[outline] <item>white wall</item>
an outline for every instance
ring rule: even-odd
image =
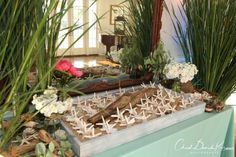
[[[111,5],[117,5],[121,4],[124,0],[98,0],[97,4],[98,6],[98,17],[102,17],[100,16],[104,15],[100,21],[99,20],[101,28],[98,29],[99,33],[99,39],[101,34],[113,34],[114,32],[114,25],[111,25],[110,22],[110,9]],[[106,48],[105,47],[101,42],[99,42],[99,46],[98,53],[100,55],[104,55],[105,53]]]
[[[100,16],[104,14],[105,12],[105,16],[100,20],[101,28],[100,33],[108,33],[112,34],[114,30],[114,25],[111,25],[110,22],[110,6],[113,5],[117,5],[121,4],[124,0],[98,0],[98,15]]]
[[[165,45],[165,48],[169,51],[170,51],[172,57],[176,58],[174,59],[181,62],[184,61],[184,57],[181,49],[174,39],[173,39],[175,36],[175,31],[172,23],[171,20],[170,16],[166,10],[167,9],[164,9],[162,19],[162,25],[161,34],[161,38]],[[166,3],[171,13],[171,5],[172,3],[173,7],[175,10],[178,9],[178,5],[180,5],[180,1],[182,0],[165,0]]]

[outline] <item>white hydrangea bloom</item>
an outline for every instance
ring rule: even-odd
[[[46,95],[51,95],[55,94],[56,95],[58,91],[55,87],[48,86],[48,89],[45,90],[43,94]]]
[[[194,64],[186,63],[181,63],[183,64],[179,63],[173,62],[171,63],[166,65],[164,69],[166,77],[169,79],[175,79],[175,78],[179,79],[181,83],[185,83],[192,80],[197,73],[198,72],[197,68]]]
[[[71,109],[72,108],[73,100],[72,98],[67,98],[64,102],[65,106],[67,106],[67,109]]]
[[[44,114],[45,117],[49,117],[52,115],[50,114],[57,113],[62,114],[67,111],[71,108],[73,103],[73,99],[71,98],[69,98],[64,101],[58,101],[58,99],[57,92],[58,92],[56,88],[52,87],[48,87],[48,89],[44,91],[43,95],[38,96],[36,95],[33,96],[32,104],[34,104],[37,111],[38,110],[40,113]]]

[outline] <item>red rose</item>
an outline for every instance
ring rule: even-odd
[[[55,68],[55,70],[68,72],[69,74],[75,77],[81,77],[83,74],[83,72],[73,66],[73,65],[70,61],[66,60],[60,60],[57,64]]]
[[[78,69],[76,69],[76,68],[72,66],[69,70],[68,72],[73,76],[77,77],[81,77],[83,74],[83,72]]]
[[[67,71],[72,67],[73,67],[72,63],[70,61],[66,60],[60,60],[57,64],[55,68],[55,70],[62,71]]]

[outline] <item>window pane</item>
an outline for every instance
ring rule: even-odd
[[[64,28],[67,28],[69,25],[68,16],[67,12],[62,19],[60,30],[59,35],[59,39],[58,43],[60,43],[63,39],[68,30]],[[60,48],[68,48],[69,43],[68,38],[68,36],[67,36],[59,47]],[[60,11],[61,5],[61,1],[60,1],[57,9],[57,13],[61,12]]]
[[[89,26],[92,26],[90,30],[89,31],[89,45],[90,49],[92,47],[97,47],[97,33],[96,24],[93,25],[93,24],[97,19],[96,20],[96,15],[95,15],[97,11],[97,7],[96,2],[94,4],[94,0],[89,0],[89,7],[90,5],[89,12]]]
[[[74,16],[73,22],[77,24],[77,26],[81,26],[76,30],[74,32],[74,41],[79,38],[82,34],[83,33],[83,29],[84,29],[82,25],[84,24],[83,10],[84,6],[83,4],[83,0],[75,0],[73,10],[73,18]],[[83,48],[84,46],[84,41],[83,37],[81,38],[75,43],[74,47],[77,48]]]

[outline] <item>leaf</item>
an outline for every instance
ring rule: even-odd
[[[53,153],[49,151],[47,152],[45,157],[52,157],[53,155]]]
[[[45,143],[39,143],[36,145],[35,152],[36,156],[39,157],[44,156],[46,153],[46,148],[44,144]]]
[[[61,141],[60,144],[62,148],[67,148],[67,142],[65,141]]]
[[[50,152],[54,152],[55,148],[55,146],[53,142],[50,142],[48,147]]]

